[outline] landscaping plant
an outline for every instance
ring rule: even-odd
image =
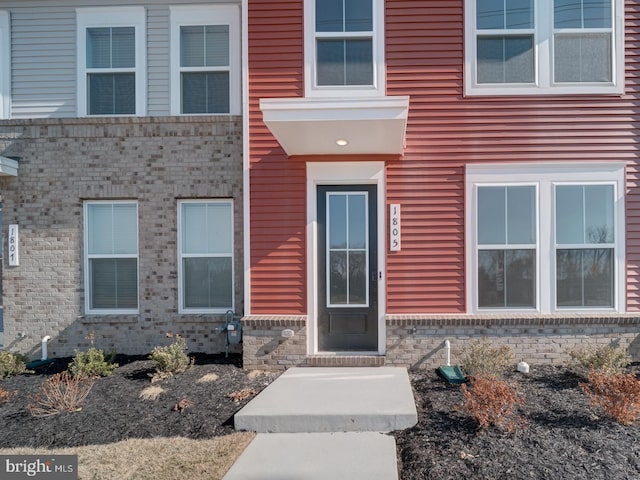
[[[95,348],[94,343],[95,337],[93,331],[86,337],[91,343],[91,347],[85,352],[77,351],[73,359],[68,368],[71,375],[76,376],[99,377],[103,377],[111,375],[118,366],[116,363],[112,363],[115,357],[115,351],[109,354],[105,354],[104,350]]]
[[[0,388],[0,405],[4,403],[7,403],[13,394],[13,393],[6,390],[1,387]]]
[[[465,355],[462,359],[462,363],[465,373],[471,377],[487,377],[500,378],[507,367],[515,363],[515,356],[512,350],[509,346],[504,345],[497,347],[492,346],[485,338],[479,340],[470,342]]]
[[[591,407],[602,409],[607,415],[623,425],[628,425],[640,419],[640,382],[632,373],[618,373],[612,374],[601,371],[592,370],[588,376],[588,383],[580,383],[580,388],[588,395]]]
[[[155,372],[152,376],[152,381],[158,381],[173,375],[184,371],[190,366],[191,362],[186,352],[187,347],[185,339],[178,334],[167,333],[167,337],[172,338],[173,342],[167,346],[158,346],[153,349],[149,358],[155,363]]]
[[[632,360],[624,349],[610,345],[605,345],[597,347],[593,346],[574,349],[568,352],[572,360],[572,367],[575,372],[586,378],[593,371],[601,372],[607,374],[613,374],[618,373]]]
[[[29,412],[35,416],[49,416],[64,412],[72,412],[81,410],[83,404],[96,381],[95,377],[89,377],[81,375],[72,375],[66,371],[52,376],[41,385],[40,392],[35,395],[33,399],[33,403],[28,406]]]
[[[31,372],[26,368],[27,359],[23,355],[6,351],[0,351],[0,378],[7,378],[11,376],[18,375]]]
[[[494,377],[476,376],[470,378],[469,387],[464,383],[461,388],[464,399],[463,410],[477,421],[480,428],[486,428],[492,426],[511,432],[525,425],[524,419],[517,412],[517,407],[524,404],[524,400],[515,387],[511,386],[504,381]]]

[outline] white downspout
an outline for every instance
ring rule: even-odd
[[[449,340],[446,340],[445,342],[446,356],[446,366],[450,366],[450,355],[451,345]]]
[[[42,338],[41,347],[41,353],[42,351],[41,360],[43,361],[47,360],[48,353],[47,350],[47,342],[52,338],[48,335]]]

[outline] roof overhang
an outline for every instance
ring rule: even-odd
[[[401,155],[404,149],[405,135],[409,105],[409,96],[388,96],[384,97],[350,99],[324,98],[303,98],[261,99],[260,104],[264,122],[288,155],[345,155],[378,154]]]
[[[0,176],[18,176],[18,161],[0,155]]]

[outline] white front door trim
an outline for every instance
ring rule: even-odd
[[[385,162],[360,162],[307,162],[307,287],[308,311],[307,334],[307,351],[310,356],[318,353],[317,323],[318,309],[318,292],[317,191],[317,185],[377,185],[378,246],[378,354],[384,355],[386,342],[385,316],[386,308],[385,269],[385,254],[386,250],[385,235],[386,220],[385,215]]]

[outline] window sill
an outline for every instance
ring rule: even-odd
[[[140,318],[139,314],[87,314],[87,315],[79,317],[79,321],[84,324],[102,324],[106,323],[111,324],[134,324],[139,322]]]
[[[475,85],[469,86],[465,86],[465,97],[477,97],[484,96],[488,97],[499,96],[546,96],[569,95],[598,95],[619,96],[624,94],[624,86],[612,84],[600,85],[573,85],[561,86],[541,87],[533,85],[529,86],[519,86],[506,84],[502,85],[491,85],[481,86]]]

